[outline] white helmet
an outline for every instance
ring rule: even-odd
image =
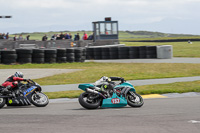
[[[24,76],[22,72],[17,72],[13,75],[16,77],[24,78],[22,77]]]

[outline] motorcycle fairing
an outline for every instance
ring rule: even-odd
[[[23,92],[24,96],[25,97],[32,93],[35,89],[36,90],[37,87],[35,86],[31,86],[31,87],[27,89]]]
[[[8,101],[7,105],[10,106],[20,106],[31,105],[31,103],[28,98],[23,96],[18,96],[20,97],[9,99],[8,100]]]
[[[82,89],[83,91],[87,91],[85,89],[90,87],[94,87],[94,85],[92,84],[79,84],[78,88]]]
[[[135,87],[134,89],[133,85],[128,82],[125,82],[121,84],[114,87],[114,89],[118,88],[119,87],[129,87],[130,88],[129,91],[131,91],[135,92]]]
[[[115,94],[114,92],[111,98],[103,99],[102,106],[100,107],[122,107],[127,105],[127,101],[124,97],[120,96],[122,97],[117,96],[116,92]]]

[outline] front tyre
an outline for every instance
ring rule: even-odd
[[[3,108],[6,103],[6,100],[4,98],[0,98],[0,108]]]
[[[134,107],[141,107],[144,103],[143,98],[138,94],[134,92],[129,91],[127,94],[127,98],[126,96],[127,100],[127,102],[129,106]]]
[[[49,102],[48,98],[44,93],[40,92],[35,92],[37,93],[33,93],[31,97],[31,103],[36,106],[39,107],[45,107]]]
[[[86,92],[82,93],[79,97],[79,102],[81,105],[83,107],[87,109],[95,109],[99,107],[101,103],[101,99],[97,94],[87,93]]]

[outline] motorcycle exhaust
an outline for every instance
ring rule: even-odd
[[[106,98],[104,95],[97,91],[87,88],[85,89],[87,93],[88,92],[101,95],[105,100]]]

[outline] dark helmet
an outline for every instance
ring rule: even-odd
[[[22,72],[17,72],[13,75],[16,77],[24,78],[22,77],[24,76]]]

